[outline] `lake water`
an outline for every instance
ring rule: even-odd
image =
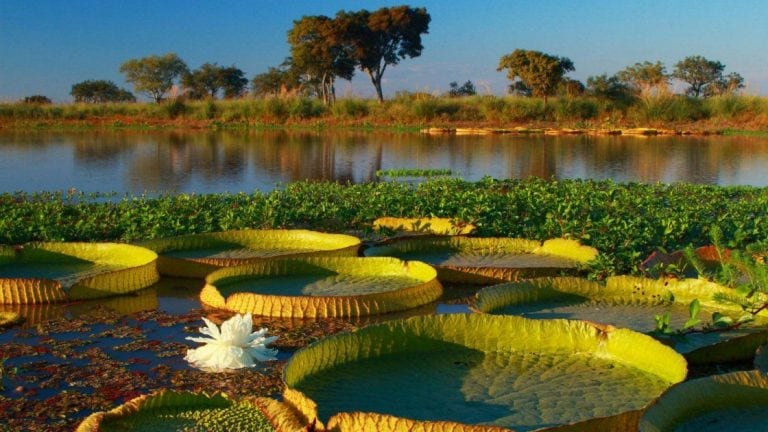
[[[201,131],[31,132],[0,132],[0,192],[78,189],[87,192],[151,193],[164,192],[237,192],[268,191],[292,181],[304,179],[361,182],[376,180],[377,170],[405,168],[446,168],[466,180],[477,180],[487,175],[496,178],[525,178],[531,176],[562,179],[612,179],[619,182],[688,182],[708,184],[768,186],[768,139],[744,137],[615,137],[519,135],[470,136],[428,136],[415,133],[281,131],[211,132]]]

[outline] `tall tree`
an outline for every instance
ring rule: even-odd
[[[133,94],[125,89],[119,88],[116,84],[111,81],[103,80],[87,80],[79,83],[73,84],[70,93],[75,102],[92,103],[121,102],[133,102],[136,100]]]
[[[234,66],[228,67],[221,67],[214,63],[205,63],[199,68],[193,71],[185,73],[182,77],[181,83],[189,97],[195,99],[200,99],[207,98],[216,99],[219,92],[223,90],[224,97],[228,99],[239,97],[244,91],[248,81],[244,76],[244,72]]]
[[[181,79],[181,83],[186,93],[190,98],[197,99],[210,98],[215,99],[221,87],[220,76],[222,68],[214,63],[205,63],[199,68],[190,72],[185,72]]]
[[[344,32],[344,39],[351,49],[351,56],[361,70],[367,74],[375,88],[378,101],[383,102],[382,78],[389,65],[398,65],[401,59],[419,57],[423,49],[421,35],[427,33],[431,19],[425,8],[412,8],[408,6],[385,7],[373,12],[365,10],[354,12],[339,12],[334,21]]]
[[[157,102],[161,102],[165,95],[172,87],[175,81],[186,73],[188,69],[185,63],[174,53],[169,53],[161,56],[152,55],[139,59],[132,59],[123,63],[120,68],[120,72],[126,75],[126,81],[133,84],[135,91],[145,93]]]
[[[245,76],[245,73],[234,65],[232,66],[221,69],[219,78],[224,98],[231,99],[241,97],[245,92],[248,84],[248,80]]]
[[[732,72],[722,78],[718,81],[708,86],[705,90],[704,95],[706,97],[733,94],[745,87],[744,82],[744,78],[739,74],[735,72]]]
[[[509,89],[529,89],[532,95],[538,97],[543,97],[546,103],[547,97],[555,94],[566,73],[575,70],[573,63],[568,58],[554,56],[537,51],[517,49],[510,54],[501,57],[497,70],[499,71],[507,69],[507,77],[513,82]],[[521,87],[515,83],[521,82]]]
[[[327,105],[332,104],[335,99],[335,90],[334,85],[336,78],[349,80],[354,76],[355,62],[350,56],[351,48],[345,43],[343,29],[333,20],[325,16],[307,16],[295,21],[292,28],[288,33],[288,40],[291,46],[291,57],[294,70],[305,75],[305,81],[315,81],[319,83],[320,91],[323,101]]]
[[[707,92],[707,87],[714,85],[723,79],[723,73],[725,66],[718,61],[709,60],[703,57],[704,56],[690,56],[676,63],[672,76],[691,85],[686,91],[686,94],[696,97],[699,97]]]
[[[621,81],[614,75],[609,77],[606,73],[596,76],[592,76],[587,79],[586,89],[587,93],[599,99],[618,101],[624,101],[628,102],[632,97],[632,92],[628,85]]]
[[[660,62],[652,63],[648,61],[641,63],[636,63],[615,74],[618,80],[626,85],[637,95],[648,95],[655,90],[661,91],[666,90],[669,82],[669,77],[666,72],[665,66]]]

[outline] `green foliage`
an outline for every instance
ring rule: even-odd
[[[469,80],[460,86],[459,86],[457,82],[451,82],[449,85],[450,88],[447,94],[450,97],[454,97],[473,96],[477,94],[474,84]]]
[[[616,75],[617,79],[632,90],[635,95],[649,96],[654,90],[660,93],[666,92],[669,81],[669,76],[666,72],[665,66],[660,62],[652,63],[648,61],[639,62],[620,71]]]
[[[171,88],[176,80],[189,71],[186,65],[175,53],[168,53],[162,56],[153,55],[138,59],[132,59],[123,63],[120,68],[120,72],[126,76],[126,80],[134,85],[135,91],[145,93],[151,97],[155,102],[160,102]]]
[[[497,70],[499,71],[507,69],[507,77],[513,82],[512,87],[518,79],[526,89],[530,89],[532,96],[542,97],[546,100],[547,96],[554,95],[558,87],[562,83],[565,73],[576,70],[571,60],[565,57],[554,56],[537,51],[517,49],[510,54],[501,57]]]
[[[52,103],[52,101],[47,97],[43,95],[31,95],[33,96],[28,96],[24,98],[23,97],[22,103],[28,104],[41,105],[48,105]]]
[[[87,80],[73,85],[70,94],[76,102],[91,103],[124,102],[135,102],[136,99],[133,94],[126,90],[119,88],[116,84],[111,81],[101,80]]]
[[[657,249],[678,250],[689,244],[708,244],[712,225],[719,225],[729,248],[743,248],[749,244],[768,241],[768,225],[760,216],[768,206],[768,192],[760,188],[678,184],[617,184],[613,182],[572,180],[554,181],[535,179],[498,181],[488,178],[476,183],[453,178],[435,178],[421,183],[379,182],[349,185],[329,182],[297,182],[269,193],[159,196],[129,196],[123,197],[60,193],[0,194],[0,243],[15,244],[38,240],[138,240],[241,228],[311,228],[336,232],[366,229],[377,217],[445,217],[476,224],[478,236],[520,237],[540,240],[559,237],[574,238],[601,251],[593,270],[593,277],[600,278],[612,274],[632,272],[643,258]]]
[[[686,94],[695,97],[707,94],[713,94],[712,87],[717,83],[723,81],[723,73],[725,66],[718,61],[713,61],[697,55],[698,56],[689,56],[675,64],[675,69],[671,76],[689,84],[691,86],[686,90]]]
[[[429,169],[407,168],[379,170],[375,173],[377,177],[401,178],[402,177],[425,177],[448,176],[453,174],[450,169]]]
[[[351,60],[369,76],[375,88],[378,102],[383,102],[382,79],[384,72],[389,65],[397,65],[401,59],[419,57],[423,49],[421,35],[427,33],[431,19],[425,8],[413,8],[405,6],[384,7],[372,12],[365,10],[353,12],[339,11],[334,20],[334,25],[342,30],[343,43],[348,46]]]

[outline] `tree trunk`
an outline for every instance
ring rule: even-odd
[[[381,76],[372,73],[368,75],[370,75],[371,81],[374,86],[376,91],[377,99],[378,103],[382,104],[384,100],[383,95],[383,93],[381,85]]]

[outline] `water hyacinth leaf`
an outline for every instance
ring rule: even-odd
[[[682,356],[652,338],[629,330],[597,326],[581,321],[551,320],[531,320],[518,317],[469,314],[418,317],[369,326],[358,331],[331,336],[297,352],[289,361],[283,374],[287,387],[283,397],[310,422],[337,426],[340,431],[359,430],[360,425],[376,425],[378,431],[421,430],[439,430],[435,424],[463,424],[457,431],[491,431],[501,427],[526,430],[578,424],[594,420],[623,422],[612,417],[625,416],[636,425],[637,413],[671,385],[685,379],[686,363]]]
[[[671,334],[667,341],[693,363],[707,363],[748,359],[757,347],[768,339],[765,317],[760,317],[753,323],[742,328],[720,332],[696,332],[680,337],[672,334],[675,330],[698,324],[691,314],[708,313],[724,322],[734,322],[727,314],[740,314],[741,310],[734,306],[721,304],[712,298],[716,295],[733,291],[726,287],[700,279],[668,280],[619,276],[608,278],[605,285],[595,282],[577,278],[542,278],[487,287],[478,292],[474,308],[481,312],[506,315],[517,315],[540,319],[557,318],[580,319],[623,327],[644,332],[657,332]]]
[[[5,259],[0,262],[0,303],[10,304],[49,303],[66,300],[78,300],[105,297],[128,293],[148,287],[159,280],[156,264],[157,255],[150,250],[132,245],[112,243],[35,243],[15,248],[3,246]],[[8,250],[13,252],[13,258],[8,257]]]
[[[322,256],[356,256],[361,242],[357,237],[340,234],[329,234],[306,230],[239,230],[181,236],[147,241],[139,244],[158,253],[158,269],[161,274],[167,276],[201,278],[220,268],[279,258]]]
[[[478,284],[495,283],[516,280],[524,277],[551,276],[570,271],[575,271],[579,265],[593,258],[597,254],[596,250],[581,245],[577,242],[569,240],[546,241],[544,245],[534,240],[506,238],[435,237],[431,238],[409,238],[370,248],[364,251],[365,256],[390,256],[402,259],[423,261],[435,267],[438,272],[439,279],[444,282]]]
[[[659,398],[644,414],[640,423],[640,430],[644,432],[679,431],[695,431],[700,432],[713,431],[759,431],[766,430],[766,412],[768,412],[768,375],[760,371],[748,371],[709,376],[689,381],[674,386]]]
[[[472,233],[476,228],[474,225],[466,223],[456,223],[452,220],[448,218],[408,218],[382,217],[373,221],[373,228],[376,230],[387,229],[400,232],[422,234],[449,235],[467,235]]]
[[[286,432],[300,430],[304,427],[287,406],[265,398],[250,398],[238,401],[233,400],[222,394],[209,395],[189,392],[162,391],[154,394],[137,397],[110,411],[91,414],[77,427],[76,432],[99,432],[134,430],[139,431],[195,430],[230,432],[240,431],[267,432]]]
[[[438,299],[444,292],[434,269],[423,263],[413,261],[405,262],[392,258],[357,258],[341,257],[274,260],[221,269],[209,275],[200,296],[201,302],[208,306],[240,313],[291,318],[339,317],[357,317],[406,310],[427,304]]]

